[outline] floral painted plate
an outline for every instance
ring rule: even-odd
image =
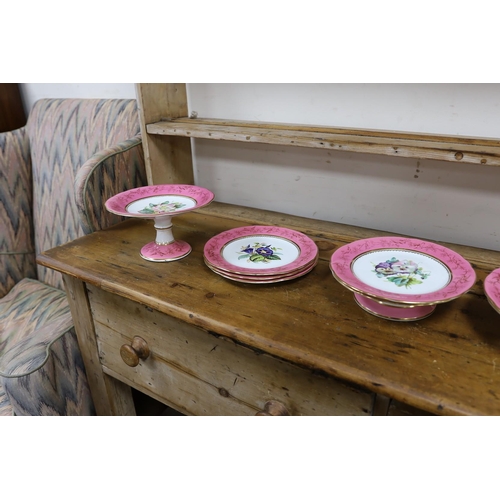
[[[242,275],[223,271],[217,268],[212,267],[209,263],[205,261],[206,265],[215,273],[230,280],[246,283],[257,284],[268,284],[295,279],[311,272],[317,264],[318,259],[316,258],[313,262],[305,267],[283,274],[267,276]]]
[[[286,228],[271,226],[245,226],[222,232],[209,240],[204,246],[204,256],[207,263],[213,268],[238,275],[261,276],[273,276],[282,275],[305,268],[314,261],[318,254],[318,248],[312,239],[300,232]]]
[[[476,276],[471,264],[457,253],[438,244],[411,238],[397,237],[378,237],[359,240],[341,247],[334,252],[331,258],[330,267],[334,276],[338,281],[356,294],[357,302],[370,312],[388,319],[407,320],[420,319],[428,315],[433,311],[436,304],[452,300],[467,292],[475,284]],[[394,311],[395,307],[399,308],[399,312]],[[406,307],[408,311],[400,311]]]
[[[484,291],[490,305],[500,314],[500,268],[490,273],[485,279],[484,284]]]
[[[175,215],[208,205],[214,198],[214,194],[206,188],[192,185],[172,184],[165,184],[163,185],[156,185],[134,188],[117,194],[106,201],[105,206],[107,210],[118,215],[124,216],[146,218],[153,218],[164,215]]]

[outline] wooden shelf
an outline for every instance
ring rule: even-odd
[[[214,202],[207,207],[176,218],[174,230],[176,237],[189,242],[193,249],[188,258],[162,264],[147,261],[139,257],[140,248],[155,234],[150,220],[130,220],[47,251],[37,257],[38,263],[84,281],[107,292],[128,299],[205,331],[215,337],[222,337],[252,349],[261,356],[271,356],[304,368],[435,414],[450,415],[500,415],[500,400],[497,395],[500,379],[500,371],[495,370],[500,344],[498,332],[499,317],[483,295],[483,279],[498,263],[498,252],[456,245],[452,248],[471,261],[479,279],[470,292],[450,302],[439,304],[431,317],[415,322],[398,322],[375,318],[356,305],[352,293],[333,278],[329,265],[333,251],[346,242],[360,238],[387,234],[367,229]],[[314,239],[320,251],[319,263],[311,273],[290,282],[260,285],[233,282],[213,273],[204,263],[203,250],[207,240],[223,231],[247,224],[266,224],[275,222],[302,232]]]
[[[383,131],[311,126],[306,125],[203,119],[183,117],[175,119],[146,124],[147,134],[205,139],[302,147],[413,158],[447,161],[451,162],[500,166],[500,140],[495,139]]]

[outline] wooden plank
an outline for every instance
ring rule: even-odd
[[[166,118],[172,119],[180,116],[184,116],[188,114],[186,88],[185,84],[168,83],[154,84],[141,83],[136,85],[136,89],[147,176],[149,184],[166,184],[170,183],[181,184],[194,184],[194,179],[190,138],[180,137],[160,137],[147,133],[147,124]]]
[[[394,235],[398,234],[332,222],[316,220],[298,216],[288,215],[270,211],[217,202],[213,202],[208,206],[174,221],[174,228],[178,227],[176,221],[190,220],[196,225],[203,225],[206,219],[219,218],[221,230],[225,230],[244,225],[260,224],[267,225],[282,225],[303,232],[313,238],[318,246],[320,259],[328,262],[333,251],[341,245],[364,238]],[[461,255],[471,263],[476,273],[477,280],[470,292],[484,297],[484,289],[483,284],[487,275],[500,266],[500,253],[492,250],[437,241]],[[41,264],[50,267],[55,265],[57,270],[72,275],[76,273],[83,279],[98,286],[104,286],[97,279],[95,273],[88,273],[83,269],[76,270],[70,261],[60,261],[56,263],[43,254],[37,257],[37,261]]]
[[[181,116],[172,121],[176,123],[198,123],[206,125],[251,127],[258,128],[262,130],[276,130],[301,131],[319,133],[335,133],[339,134],[366,137],[392,138],[396,137],[401,139],[414,140],[442,143],[443,142],[465,144],[472,144],[486,146],[496,146],[500,147],[500,139],[496,138],[478,137],[472,137],[457,135],[450,136],[439,134],[407,132],[401,131],[388,130],[338,127],[311,125],[294,123],[268,122],[217,119],[197,118],[189,118],[186,116]],[[159,121],[170,121],[164,118]]]
[[[315,240],[320,250],[320,259],[328,261],[333,251],[340,245],[364,238],[383,236],[398,235],[393,233],[332,222],[318,220],[271,211],[223,203],[214,201],[208,206],[174,220],[174,232],[185,221],[189,221],[195,227],[202,227],[209,220],[219,219],[218,226],[223,230],[245,225],[259,224],[268,225],[282,225],[305,233]],[[486,276],[492,271],[500,266],[500,253],[492,250],[437,241],[462,255],[473,265],[478,279],[471,292],[484,295],[483,283]],[[70,275],[77,275],[83,279],[98,286],[102,286],[95,273],[88,272],[83,268],[75,269],[71,260],[61,259],[56,262],[49,256],[53,253],[49,251],[37,256],[37,262]],[[183,229],[191,227],[188,223]],[[155,234],[152,227],[151,235]],[[58,253],[54,248],[54,254]]]
[[[95,322],[102,363],[113,371],[133,380],[164,398],[165,404],[174,404],[178,409],[183,398],[187,405],[180,410],[195,414],[222,415],[254,414],[263,409],[268,400],[278,400],[284,404],[291,415],[367,415],[371,414],[372,398],[371,393],[341,383],[335,379],[320,376],[279,360],[212,335],[205,331],[123,298],[89,285],[89,295]],[[150,356],[134,368],[127,366],[119,356],[121,344],[129,344],[138,331],[150,348]],[[185,397],[182,392],[192,394],[194,400]],[[207,392],[212,394],[210,401],[205,401]],[[172,383],[172,377],[177,377],[177,383]],[[185,383],[190,387],[185,390]]]
[[[314,270],[302,278],[281,284],[256,286],[228,281],[210,271],[203,262],[203,246],[208,239],[221,231],[250,222],[248,214],[236,219],[195,212],[176,218],[173,235],[189,242],[194,249],[187,258],[171,263],[161,264],[145,261],[139,257],[140,248],[154,237],[153,225],[146,221],[129,221],[46,252],[39,258],[39,262],[60,271],[79,276],[101,288],[242,344],[306,368],[317,370],[432,413],[445,414],[500,414],[500,399],[497,395],[500,373],[496,368],[500,346],[498,338],[499,317],[482,294],[469,293],[451,302],[438,305],[433,315],[422,321],[407,323],[392,322],[374,317],[361,310],[354,302],[352,294],[333,278],[328,267],[329,256],[341,241],[330,239],[326,227],[339,228],[336,224],[321,223],[318,231],[311,230],[311,236],[328,250],[321,251],[322,257]],[[305,219],[268,214],[268,219],[285,226],[305,225]],[[492,255],[498,260],[498,253],[478,250],[477,255],[484,265]],[[341,240],[362,234],[356,228],[345,228]],[[255,211],[259,216],[253,223],[263,223],[265,211]]]
[[[128,384],[121,381],[120,380],[110,376],[103,370],[103,376],[105,384],[112,415],[119,416],[136,416],[136,411],[131,388]]]
[[[135,409],[129,387],[118,381],[111,378],[103,373],[96,342],[93,319],[84,282],[64,274],[63,279],[74,323],[79,345],[86,371],[88,381],[97,415],[105,416],[114,415],[135,415]]]
[[[183,118],[160,121],[148,124],[146,128],[150,135],[188,137],[207,139],[302,147],[415,158],[421,158],[461,163],[483,164],[500,166],[500,141],[496,139],[444,136],[428,134],[415,134],[395,132],[308,126],[304,125],[280,124],[219,120],[193,119]]]
[[[379,394],[375,394],[374,398],[372,416],[387,416],[388,411],[391,399],[385,396]]]
[[[419,409],[400,402],[394,400],[390,400],[390,403],[386,415],[389,416],[432,416],[432,414]]]

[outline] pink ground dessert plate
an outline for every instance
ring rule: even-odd
[[[417,239],[401,237],[378,237],[359,240],[338,248],[331,256],[330,266],[333,276],[344,286],[354,292],[356,302],[366,311],[383,318],[398,321],[411,321],[425,318],[433,312],[437,304],[453,300],[468,291],[475,284],[476,276],[470,263],[457,253],[443,246],[430,242]]]
[[[291,272],[289,273],[281,274],[270,276],[250,276],[225,272],[217,268],[212,267],[209,263],[205,261],[205,264],[215,273],[230,280],[243,283],[258,284],[272,284],[295,279],[303,276],[312,271],[318,262],[318,257],[312,263],[307,266]]]
[[[493,271],[485,278],[484,285],[484,291],[488,301],[493,308],[500,314],[500,268]]]
[[[172,232],[172,217],[206,206],[214,199],[214,193],[200,186],[176,184],[165,184],[163,185],[155,185],[136,188],[120,193],[108,199],[105,204],[106,209],[110,212],[121,216],[154,219],[154,225],[156,232],[156,239],[142,247],[140,254],[146,261],[165,262],[177,260],[187,256],[191,251],[191,246],[186,242],[175,239]]]
[[[299,272],[313,269],[318,253],[318,248],[314,241],[304,234],[287,228],[272,226],[245,226],[222,232],[207,241],[204,248],[204,258],[208,267],[214,271],[224,276],[240,280],[248,278],[247,282],[257,282],[261,280],[253,280],[252,277],[277,279],[288,278],[292,275],[298,276]]]

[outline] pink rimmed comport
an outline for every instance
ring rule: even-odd
[[[338,248],[331,257],[330,266],[333,276],[342,284],[355,293],[356,302],[365,310],[377,316],[398,321],[408,321],[422,319],[432,314],[436,304],[452,300],[467,292],[475,284],[476,276],[471,264],[456,252],[439,244],[412,238],[390,236],[371,238],[356,241]]]
[[[142,247],[140,254],[145,260],[157,262],[168,262],[177,260],[187,256],[191,251],[191,246],[187,242],[175,240],[172,230],[172,217],[206,206],[214,200],[214,194],[206,188],[193,185],[177,184],[164,184],[136,188],[117,194],[106,201],[105,206],[107,210],[120,216],[153,219],[156,232],[155,241],[149,243]]]

